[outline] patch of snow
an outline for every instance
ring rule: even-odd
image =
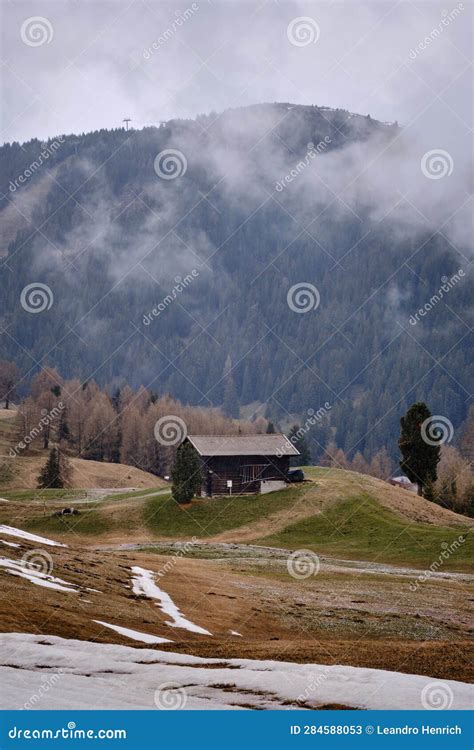
[[[97,593],[102,593],[102,592],[96,589],[92,588],[86,588],[86,591]]]
[[[66,547],[67,545],[54,541],[38,535],[32,534],[22,530],[10,526],[4,525],[0,525],[0,533],[9,535],[24,539],[25,540],[47,545],[53,546],[57,546]]]
[[[63,639],[55,636],[10,633],[0,635],[0,680],[5,689],[2,694],[2,709],[20,710],[36,690],[42,675],[50,673],[51,668],[62,671],[60,680],[48,686],[48,690],[34,708],[61,710],[103,709],[108,710],[156,710],[157,687],[169,683],[175,683],[177,696],[187,699],[181,705],[187,709],[235,709],[247,707],[269,709],[299,708],[298,701],[304,701],[306,707],[317,708],[331,702],[362,709],[389,710],[422,710],[424,696],[441,685],[442,693],[448,697],[451,710],[470,710],[473,698],[473,686],[459,681],[434,679],[427,676],[405,674],[376,669],[240,659],[205,658],[144,648]],[[222,689],[222,684],[232,689]]]
[[[17,561],[8,558],[0,557],[0,567],[5,568],[6,572],[16,576],[24,578],[34,584],[47,588],[62,591],[76,593],[78,590],[76,586],[61,579],[42,572],[32,567],[28,567]]]
[[[96,620],[92,621],[112,630],[131,639],[150,644],[155,644],[169,642],[173,642],[169,639],[155,636],[123,627]]]
[[[230,634],[235,636],[244,637],[238,632],[233,630],[229,630]]]
[[[4,544],[4,545],[16,548],[16,547],[20,547],[20,544],[7,541],[3,540],[0,540],[0,543]]]
[[[157,606],[166,614],[171,617],[171,621],[166,621],[166,624],[172,627],[177,627],[185,629],[191,632],[207,635],[212,635],[210,632],[192,622],[185,617],[174,603],[169,595],[158,587],[154,580],[154,575],[153,571],[134,566],[131,571],[135,574],[132,580],[132,589],[135,594],[144,595],[150,598],[157,600]]]
[[[0,498],[0,502],[9,502],[9,500],[4,498]]]

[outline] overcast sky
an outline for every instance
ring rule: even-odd
[[[428,124],[437,137],[437,146],[449,145],[442,139],[468,139],[472,125],[472,6],[470,2],[346,2],[287,3],[282,0],[243,1],[201,0],[172,3],[149,0],[2,0],[2,142],[121,126],[123,117],[131,117],[135,128],[176,117],[191,118],[198,114],[264,101],[278,101],[338,107],[422,129]]]

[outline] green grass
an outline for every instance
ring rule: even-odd
[[[294,488],[265,495],[240,496],[202,500],[194,500],[192,504],[185,507],[177,505],[166,490],[153,490],[146,493],[149,497],[137,501],[136,506],[123,512],[108,513],[103,507],[105,501],[101,501],[99,505],[89,508],[85,505],[77,505],[80,515],[68,517],[51,517],[52,508],[46,505],[47,516],[40,516],[22,521],[22,528],[43,533],[64,533],[72,529],[77,533],[87,535],[98,535],[110,531],[130,530],[132,536],[134,529],[146,527],[158,536],[183,539],[199,536],[203,538],[256,521],[275,511],[292,506],[302,494],[302,488]],[[133,493],[121,496],[108,496],[108,505],[118,499],[117,510],[120,510],[120,500],[133,499]],[[54,494],[61,491],[49,490],[50,499],[57,499]],[[9,509],[6,503],[4,508],[0,508],[7,516]],[[14,494],[30,495],[32,500],[32,492]]]
[[[442,559],[441,570],[469,570],[474,556],[473,540],[467,526],[443,527],[432,524],[410,522],[380,505],[370,494],[362,492],[349,484],[345,491],[341,488],[340,499],[327,507],[324,511],[291,524],[274,534],[253,539],[252,543],[292,549],[311,549],[320,554],[343,558],[413,566],[427,569],[440,558],[440,554],[462,535],[465,540],[447,559]],[[148,528],[155,537],[186,540],[194,536],[202,539],[261,520],[283,509],[290,509],[308,492],[308,485],[300,485],[266,495],[256,495],[194,500],[189,506],[178,506],[172,498],[157,488],[138,493],[148,496],[131,507],[120,509],[120,499],[131,500],[137,493],[125,493],[108,499],[107,508],[78,506],[81,515],[69,517],[51,517],[51,507],[45,506],[49,516],[26,517],[22,528],[49,534],[62,533],[72,530],[80,534],[98,536],[109,531],[129,530],[132,542],[135,529]],[[5,493],[6,498],[31,500],[39,494],[32,490]],[[48,490],[43,493],[50,502],[65,498],[63,490]],[[8,503],[0,507],[2,518],[8,514]],[[325,469],[315,469],[315,477],[321,476]],[[119,501],[114,508],[110,507],[114,499]]]
[[[213,498],[200,501],[196,500],[190,505],[179,507],[172,498],[157,497],[147,500],[144,509],[144,521],[150,530],[161,536],[184,538],[195,536],[203,538],[207,535],[213,535],[257,521],[283,508],[290,508],[304,494],[302,489],[297,487],[263,495],[256,495]]]
[[[84,495],[84,490],[74,489],[29,489],[25,490],[10,490],[2,491],[2,497],[9,500],[22,502],[27,501],[37,501],[42,502],[43,500],[50,501],[58,501],[70,499]]]
[[[100,502],[106,502],[118,500],[130,500],[136,497],[149,496],[163,494],[167,493],[171,494],[171,489],[166,486],[158,487],[146,489],[137,489],[133,491],[128,491],[121,493],[113,493],[106,496]]]
[[[444,527],[404,520],[379,504],[369,495],[362,494],[355,498],[348,499],[329,507],[322,513],[295,523],[275,534],[257,540],[259,544],[294,549],[309,549],[322,554],[343,558],[391,563],[408,564],[427,568],[438,559],[443,550],[462,535],[465,540],[442,564],[440,569],[465,570],[472,568],[474,553],[473,534],[468,532],[468,526]]]
[[[57,517],[43,516],[32,519],[22,525],[22,527],[34,533],[54,534],[57,533],[63,534],[71,532],[76,534],[93,535],[100,535],[109,531],[112,527],[111,520],[96,510],[82,511],[76,516],[63,516]]]

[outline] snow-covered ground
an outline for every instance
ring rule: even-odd
[[[280,662],[237,659],[209,659],[151,649],[101,644],[56,637],[14,633],[0,635],[0,679],[2,686],[2,709],[17,709],[32,705],[37,709],[157,709],[172,708],[201,709],[257,708],[272,709],[297,708],[296,701],[304,701],[307,708],[336,704],[367,709],[421,709],[430,707],[460,709],[471,709],[474,696],[472,686],[459,682],[371,669],[337,666],[308,665]]]
[[[0,540],[0,542],[1,544],[15,548],[16,548],[20,547],[20,544],[4,540]]]
[[[38,535],[33,534],[11,526],[5,525],[0,525],[0,533],[20,538],[24,540],[46,545],[51,546],[57,546],[66,547],[67,545],[49,539]]]
[[[142,568],[135,565],[132,569],[133,576],[132,581],[132,587],[133,593],[155,599],[159,608],[172,619],[165,623],[172,627],[177,627],[185,629],[191,632],[207,635],[212,635],[210,632],[192,622],[184,616],[168,594],[159,588],[155,583],[153,571]]]
[[[134,640],[149,644],[160,644],[168,642],[173,642],[169,639],[160,637],[134,630],[121,626],[108,623],[98,620],[94,620],[94,622],[112,630],[133,640]]]
[[[5,569],[8,573],[25,579],[36,585],[69,593],[74,593],[79,590],[74,584],[67,582],[60,578],[53,576],[35,568],[33,565],[29,566],[20,561],[16,561],[5,557],[0,557],[0,567]]]

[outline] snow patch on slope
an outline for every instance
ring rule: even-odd
[[[42,572],[32,567],[26,566],[20,562],[4,557],[0,557],[0,567],[5,568],[6,572],[16,576],[24,578],[34,584],[47,588],[62,591],[76,593],[78,590],[76,586],[61,579]]]
[[[192,622],[185,617],[174,603],[169,595],[158,587],[154,580],[154,572],[135,565],[132,569],[133,576],[132,581],[132,589],[135,594],[139,595],[143,595],[157,600],[157,606],[166,614],[171,617],[171,621],[167,621],[166,624],[172,627],[177,627],[185,629],[191,632],[207,635],[212,635],[210,632]]]
[[[47,545],[52,546],[57,546],[66,547],[67,545],[60,543],[38,535],[32,534],[28,532],[6,525],[0,525],[0,533],[24,539],[25,540],[33,542]]]
[[[155,636],[112,624],[97,620],[92,621],[96,623],[112,630],[122,635],[134,640],[150,644],[158,644],[168,642],[173,642],[169,639]]]

